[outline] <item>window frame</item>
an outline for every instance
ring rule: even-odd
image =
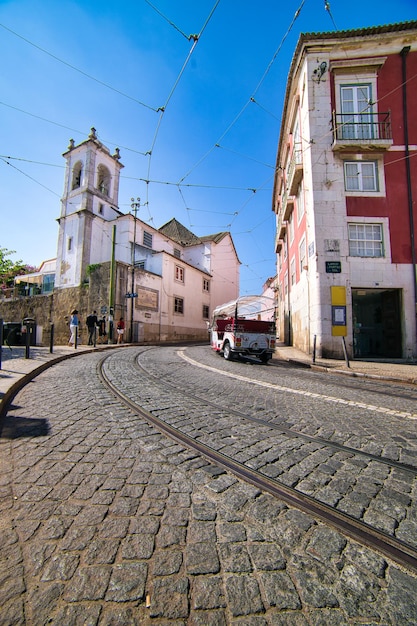
[[[355,221],[351,222],[348,222],[347,227],[349,257],[356,258],[385,259],[387,251],[386,252],[384,233],[384,226],[383,222],[376,221],[368,222],[360,222]],[[363,230],[365,235],[367,230],[378,227],[380,237],[376,240],[374,237],[352,238],[351,233],[354,227],[356,231]],[[368,247],[373,249],[375,253],[375,242],[380,243],[380,254],[366,254],[366,248]],[[357,253],[353,254],[353,243],[357,246]],[[364,253],[360,254],[360,245],[362,243],[364,248]]]
[[[209,293],[210,291],[210,280],[205,278],[203,278],[203,292]]]
[[[380,179],[379,173],[378,160],[345,159],[343,163],[344,181],[345,193],[364,195],[368,194],[373,195],[380,193],[381,191],[379,179]],[[363,183],[365,177],[363,173],[364,166],[368,165],[372,165],[373,173],[374,189],[365,189]],[[356,175],[359,183],[357,189],[348,188],[348,179],[353,179],[353,175],[348,175],[347,168],[353,165],[357,166],[358,171]],[[366,178],[370,178],[368,175]]]
[[[306,240],[305,236],[303,236],[299,244],[299,265],[300,275],[305,271],[305,267],[303,266],[307,266],[307,253]]]
[[[184,284],[185,280],[185,268],[181,266],[176,264],[174,272],[175,280],[177,282]]]
[[[341,82],[339,86],[340,100],[340,110],[342,117],[342,135],[344,139],[365,140],[372,139],[374,130],[372,122],[375,113],[372,99],[373,85],[371,80],[352,83],[350,82],[345,83]],[[348,90],[352,90],[352,111],[348,111],[344,110],[344,106],[348,101],[342,96]],[[359,105],[360,99],[358,93],[366,88],[367,92],[366,96],[367,108],[360,110]]]
[[[296,270],[296,266],[295,257],[292,257],[291,261],[290,262],[290,273],[291,287],[295,285],[297,281]]]
[[[183,298],[179,296],[174,296],[174,315],[184,315],[184,298]]]

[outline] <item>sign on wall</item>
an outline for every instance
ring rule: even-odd
[[[346,288],[343,286],[331,286],[332,326],[332,336],[347,336],[346,306]]]

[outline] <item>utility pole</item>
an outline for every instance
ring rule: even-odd
[[[135,200],[132,196],[131,201],[131,207],[134,214],[134,229],[132,249],[131,262],[132,267],[131,270],[131,293],[127,295],[131,298],[130,325],[130,342],[133,343],[133,332],[134,310],[134,301],[137,296],[135,292],[134,278],[135,274],[135,257],[136,235],[136,226],[137,212],[140,207],[140,199],[138,196]]]

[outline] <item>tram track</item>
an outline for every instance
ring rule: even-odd
[[[273,422],[259,418],[251,416],[236,409],[228,407],[227,411],[249,422],[262,425],[294,438],[299,438],[306,441],[323,445],[338,450],[366,458],[409,473],[417,477],[417,467],[410,464],[402,463],[389,458],[377,455],[316,436],[306,434]],[[193,393],[183,390],[183,394],[189,397],[199,401],[218,410],[223,410],[226,408],[221,405]],[[136,361],[135,366],[140,368],[141,371],[161,382],[161,378],[147,372],[145,367]],[[165,380],[164,384],[169,386],[175,389],[175,385]]]
[[[400,539],[322,501],[258,470],[250,465],[222,452],[202,440],[188,434],[178,427],[157,415],[165,412],[160,407],[156,410],[148,410],[123,390],[123,385],[115,383],[106,367],[112,355],[108,355],[101,360],[98,369],[101,380],[120,402],[149,423],[153,424],[157,429],[177,442],[201,455],[210,462],[220,466],[241,479],[297,508],[330,525],[345,535],[374,550],[409,570],[417,572],[417,549]],[[254,424],[276,430],[290,438],[298,437],[318,446],[327,446],[344,453],[366,457],[374,463],[378,462],[406,473],[416,475],[417,469],[410,465],[400,463],[319,438],[300,433],[246,414],[236,409],[228,408],[214,403],[189,392],[181,391],[190,401],[211,407],[217,411],[226,412],[242,420],[250,421]],[[173,389],[173,385],[149,372],[135,358],[133,362],[140,371],[142,381],[145,376],[161,389]]]

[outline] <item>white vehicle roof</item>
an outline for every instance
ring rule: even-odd
[[[267,296],[255,295],[246,295],[216,307],[213,312],[213,317],[225,316],[226,317],[231,317],[235,315],[237,304],[238,315],[247,319],[261,319],[269,321],[274,319],[274,312],[275,308],[273,299]]]

